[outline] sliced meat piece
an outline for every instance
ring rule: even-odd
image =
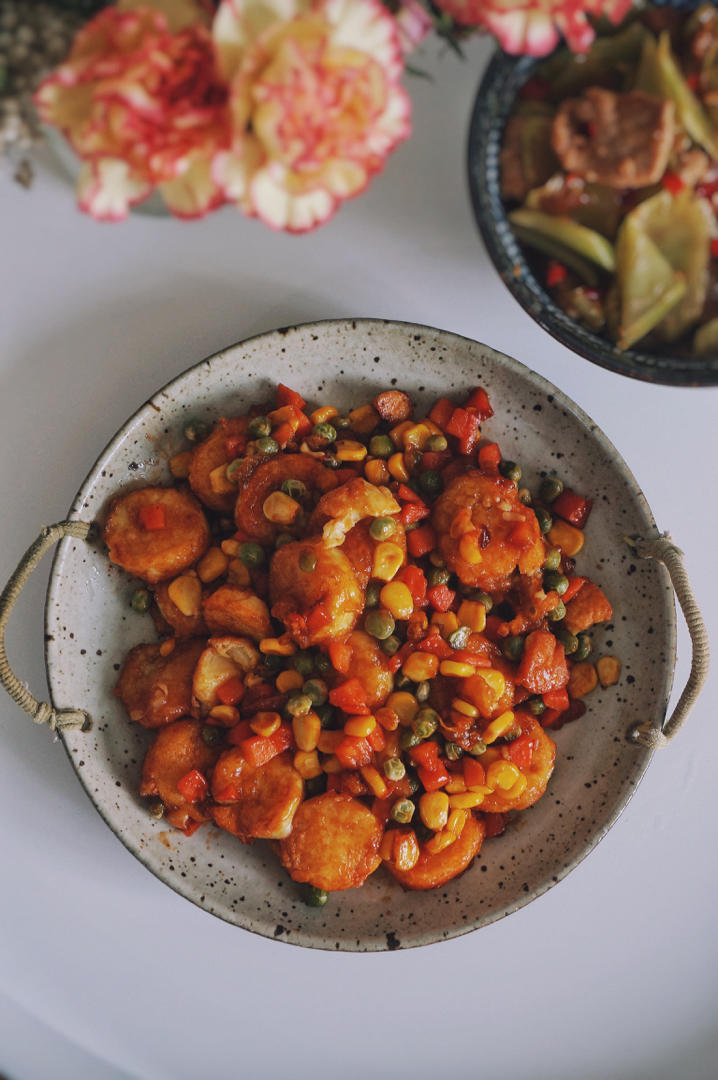
[[[295,815],[291,834],[280,843],[280,860],[295,881],[312,883],[315,887],[329,891],[339,891],[359,886],[380,864],[379,848],[383,835],[383,827],[371,811],[354,797],[340,792],[328,792],[303,802]]]
[[[115,691],[116,696],[123,702],[131,720],[147,728],[158,728],[191,713],[193,673],[198,660],[204,648],[204,640],[194,639],[177,643],[172,652],[164,657],[159,643],[141,644],[132,649],[126,657]]]
[[[642,187],[657,183],[665,172],[672,147],[675,128],[673,103],[638,91],[618,93],[592,86],[581,97],[563,101],[554,120],[552,130],[552,146],[564,170],[584,177],[587,181],[605,184],[618,189]]]
[[[577,594],[566,606],[565,624],[572,634],[576,634],[587,629],[597,623],[609,621],[612,617],[612,606],[603,592],[598,586],[587,580]]]

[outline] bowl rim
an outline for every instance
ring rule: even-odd
[[[630,772],[630,782],[611,806],[610,811],[571,859],[548,874],[525,894],[446,932],[439,928],[420,932],[410,939],[403,935],[400,945],[392,944],[388,935],[386,944],[355,944],[354,939],[344,938],[338,946],[330,932],[321,940],[300,933],[276,938],[273,933],[242,923],[242,909],[225,913],[213,910],[183,889],[182,883],[152,864],[151,855],[139,844],[117,830],[92,790],[90,777],[85,770],[78,768],[69,744],[77,732],[60,732],[60,740],[77,776],[96,810],[115,836],[139,862],[164,884],[205,912],[233,925],[270,939],[322,950],[354,952],[377,952],[414,948],[456,938],[502,919],[541,896],[563,879],[583,861],[612,828],[632,798],[653,757],[654,749],[633,744],[635,756]],[[228,346],[193,364],[167,382],[133,412],[100,453],[86,475],[66,517],[72,520],[82,520],[88,492],[128,431],[143,414],[158,411],[157,401],[194,372],[262,340],[279,339],[285,346],[291,333],[308,334],[327,331],[334,327],[371,328],[389,328],[403,334],[435,335],[449,346],[455,341],[482,350],[501,366],[522,375],[543,393],[553,395],[559,405],[573,415],[612,459],[622,478],[633,491],[647,525],[658,532],[651,508],[632,472],[617,449],[590,416],[564,392],[525,364],[491,347],[456,333],[421,324],[382,318],[359,317],[316,320],[262,332]],[[62,590],[62,562],[76,541],[66,536],[55,549],[45,600],[45,663],[51,703],[56,707],[52,650],[53,644],[50,614],[57,590]],[[674,591],[664,589],[667,663],[656,696],[656,703],[668,702],[674,679],[677,642]],[[662,565],[653,564],[665,585],[667,574]],[[658,729],[664,717],[657,715],[651,718]]]
[[[497,49],[491,58],[479,83],[470,118],[466,157],[469,191],[475,220],[492,263],[509,291],[527,314],[556,340],[581,357],[607,370],[649,383],[685,387],[702,387],[718,385],[718,358],[694,358],[645,353],[634,349],[618,350],[611,342],[571,319],[559,308],[534,275],[513,233],[500,194],[499,154],[504,127],[519,88],[546,57],[510,56]]]

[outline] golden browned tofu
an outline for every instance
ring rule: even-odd
[[[330,891],[338,891],[360,886],[380,863],[379,849],[384,830],[379,821],[369,809],[352,796],[336,792],[328,792],[303,802],[296,813],[290,835],[280,843],[280,859],[294,880],[309,883],[318,888]]]
[[[236,501],[237,494],[236,487],[229,491],[221,489],[226,486],[221,483],[221,477],[212,477],[212,473],[228,463],[230,459],[228,448],[234,444],[238,450],[246,439],[249,420],[246,416],[219,420],[208,437],[194,448],[190,465],[189,482],[192,489],[201,501],[212,510],[231,515]]]
[[[201,611],[189,615],[185,614],[179,609],[170,596],[169,590],[171,582],[159,582],[152,591],[156,607],[152,612],[154,618],[155,610],[159,617],[155,621],[161,634],[171,631],[176,637],[182,638],[197,637],[207,634],[207,627],[203,617]]]
[[[213,808],[212,814],[215,822],[245,842],[253,838],[282,839],[289,835],[294,817],[303,795],[303,780],[292,764],[292,755],[287,752],[278,755],[260,767],[248,763],[239,747],[232,747],[222,753],[216,764],[212,778],[212,796],[221,806]]]
[[[452,844],[435,853],[423,849],[415,865],[410,870],[400,870],[391,860],[385,863],[387,868],[405,888],[415,890],[427,890],[442,886],[465,871],[479,852],[485,835],[485,825],[470,813],[460,834]]]
[[[271,522],[264,514],[264,503],[269,496],[280,489],[284,481],[292,479],[301,481],[307,488],[307,503],[336,487],[339,481],[334,472],[324,466],[321,462],[306,454],[282,454],[264,461],[240,487],[235,509],[235,520],[238,527],[254,540],[264,543],[272,543],[279,532],[301,532],[301,524]]]
[[[131,720],[147,728],[160,727],[191,713],[192,697],[192,684],[195,667],[204,647],[203,640],[191,639],[177,642],[169,655],[162,655],[160,644],[156,643],[138,645],[130,651],[124,663],[115,691],[127,710]]]
[[[203,613],[207,626],[212,633],[225,633],[240,636],[246,635],[257,641],[272,635],[272,628],[269,611],[265,602],[250,589],[229,584],[221,586],[203,600]]]
[[[612,606],[603,592],[599,587],[590,581],[586,581],[575,596],[566,606],[565,624],[572,634],[577,634],[600,622],[609,621],[612,617]]]
[[[283,544],[272,556],[269,579],[272,616],[282,621],[296,642],[303,648],[338,639],[342,639],[355,627],[363,608],[364,596],[351,565],[341,548],[327,548],[320,538]],[[306,570],[301,567],[310,565],[312,557],[315,561],[312,569]]]
[[[210,533],[206,518],[197,500],[189,494],[172,488],[146,487],[121,496],[113,502],[106,520],[104,535],[110,559],[131,574],[152,584],[176,576],[189,567],[203,554],[209,545]]]
[[[145,758],[139,795],[159,797],[164,805],[168,822],[178,828],[185,829],[193,822],[203,822],[209,820],[201,801],[191,802],[181,794],[177,787],[178,782],[193,770],[198,770],[206,779],[211,772],[218,754],[217,750],[206,745],[201,737],[201,723],[192,719],[182,719],[160,729]]]

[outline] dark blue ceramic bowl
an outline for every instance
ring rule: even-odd
[[[498,51],[489,64],[479,87],[470,123],[468,151],[468,174],[474,213],[488,252],[502,279],[518,302],[538,324],[571,350],[590,361],[615,372],[649,382],[683,386],[718,385],[718,357],[691,357],[644,353],[637,349],[621,350],[608,340],[594,333],[566,315],[536,279],[512,231],[500,194],[499,156],[505,125],[514,105],[518,92],[540,61],[530,57],[513,58]],[[696,6],[683,2],[673,6]]]

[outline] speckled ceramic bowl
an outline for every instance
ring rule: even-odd
[[[369,951],[422,945],[459,935],[510,913],[549,889],[582,859],[614,823],[648,764],[651,752],[627,741],[628,728],[649,718],[660,727],[672,681],[675,635],[673,595],[664,569],[653,562],[635,563],[620,538],[627,534],[654,536],[657,529],[640,488],[614,448],[584,413],[551,384],[521,364],[478,343],[439,330],[393,322],[360,320],[323,322],[269,333],[232,347],[195,366],[162,389],[130,419],[95,463],[74,502],[69,517],[101,520],[108,500],[123,486],[169,481],[167,458],[183,445],[182,429],[189,417],[215,418],[267,397],[274,381],[284,380],[312,402],[330,402],[343,410],[372,398],[380,388],[396,385],[409,391],[421,410],[440,395],[461,393],[479,383],[487,388],[497,413],[483,429],[500,443],[506,456],[521,462],[530,485],[550,468],[595,499],[582,560],[615,603],[615,622],[594,635],[597,652],[613,652],[623,659],[620,685],[591,694],[587,716],[557,733],[558,762],[546,796],[532,809],[519,815],[503,836],[486,843],[480,856],[464,875],[432,893],[406,893],[382,868],[360,889],[334,894],[324,909],[307,908],[267,844],[244,847],[230,835],[205,825],[189,839],[150,817],[137,792],[149,732],[131,724],[111,691],[129,647],[155,637],[152,621],[129,610],[132,581],[106,558],[101,544],[64,539],[56,553],[46,604],[47,668],[54,707],[87,709],[95,721],[91,732],[65,732],[64,745],[83,785],[107,824],[145,866],[184,897],[237,926],[287,942],[326,949]]]
[[[504,129],[520,89],[541,61],[528,56],[512,57],[498,51],[489,64],[478,89],[470,123],[467,163],[469,182],[474,213],[489,255],[508,289],[529,315],[555,338],[579,355],[605,368],[643,381],[684,386],[718,385],[718,357],[697,357],[650,354],[638,347],[627,350],[618,349],[611,341],[591,331],[565,314],[534,275],[514,235],[501,198],[499,159]],[[696,7],[698,0],[657,0],[657,6]]]

